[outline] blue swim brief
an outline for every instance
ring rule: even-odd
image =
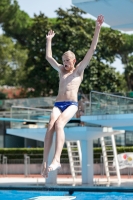
[[[68,107],[72,105],[74,105],[78,107],[78,102],[72,101],[63,101],[61,102],[55,102],[54,106],[59,108],[62,112]]]

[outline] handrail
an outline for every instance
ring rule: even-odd
[[[48,120],[47,119],[43,120],[37,120],[23,119],[9,118],[7,118],[3,117],[5,118],[0,118],[0,121],[4,121],[15,122],[37,122],[41,123],[48,122]]]
[[[94,93],[108,96],[118,98],[129,100],[132,100],[133,102],[133,98],[126,97],[124,96],[116,95],[108,93],[95,91],[91,91],[90,94],[90,114],[92,114],[92,100],[91,96],[92,98],[92,93]]]
[[[28,110],[41,111],[46,112],[44,111],[49,112],[53,111],[51,110],[53,109],[43,109],[31,107],[19,106],[11,106],[10,118],[11,117],[12,119],[13,112],[13,108],[15,108],[24,109],[30,111]]]
[[[5,119],[4,117],[4,120],[10,121],[11,127],[15,126],[14,125],[14,122],[20,122],[18,123],[26,122],[44,123],[44,128],[45,126],[45,124],[48,123],[49,120],[45,118],[46,119],[32,119],[31,116],[35,114],[36,112],[36,114],[41,113],[41,115],[46,115],[46,113],[48,113],[47,115],[49,115],[51,113],[52,109],[45,109],[30,107],[21,106],[17,106],[13,105],[12,107],[11,105],[10,119],[8,118]],[[16,118],[16,114],[18,114],[17,116],[19,115],[19,117],[17,118],[21,118],[20,119],[16,119],[17,117]],[[19,111],[19,113],[16,112]],[[16,125],[18,126],[20,124]],[[2,120],[1,118],[0,120]],[[35,113],[32,113],[33,112]]]
[[[21,108],[34,110],[49,111],[52,111],[52,109],[43,109],[30,107],[20,106],[11,106],[11,108]]]
[[[109,93],[99,92],[95,91],[91,91],[90,94],[90,96],[92,92],[95,93],[102,94],[115,97],[123,98],[131,100],[133,100],[133,98],[126,97],[117,95],[114,95]]]

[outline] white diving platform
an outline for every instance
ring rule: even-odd
[[[76,140],[80,140],[82,155],[82,184],[93,185],[93,139],[99,138],[112,135],[124,133],[126,131],[123,129],[126,125],[132,127],[133,125],[133,114],[123,114],[119,115],[108,115],[86,116],[82,116],[80,120],[94,125],[101,125],[101,127],[78,126],[72,127],[65,127],[65,140],[67,141]],[[12,135],[26,138],[33,139],[40,141],[44,141],[45,134],[46,132],[46,128],[32,128],[28,129],[24,128],[24,129],[17,128],[15,129],[8,129],[7,128],[6,133]],[[50,173],[48,179],[46,179],[46,183],[49,184],[56,184],[57,171],[54,171]],[[49,163],[51,162],[53,157],[54,153],[55,146],[53,141],[53,143],[49,158]]]
[[[93,185],[93,140],[100,138],[103,144],[103,148],[105,148],[104,141],[104,137],[111,136],[113,143],[114,143],[114,135],[123,133],[127,130],[133,131],[133,98],[129,98],[124,96],[120,96],[106,93],[103,93],[95,91],[91,91],[89,98],[85,104],[85,115],[78,119],[73,120],[72,124],[67,124],[65,128],[65,141],[80,141],[82,156],[82,160],[81,164],[82,170],[82,184]],[[40,141],[44,141],[45,133],[46,135],[46,128],[49,118],[51,110],[28,107],[16,106],[12,106],[11,111],[11,118],[0,118],[0,120],[7,121],[11,121],[11,129],[6,129],[6,133],[12,135],[32,139]],[[57,171],[49,172],[49,176],[46,180],[46,184],[56,184]],[[55,146],[54,141],[50,151],[49,160],[49,165],[51,162],[54,154]],[[80,121],[84,122],[84,126],[78,126]],[[116,153],[114,150],[114,154],[116,157]],[[32,126],[29,126],[30,122]],[[113,148],[115,145],[113,144]]]

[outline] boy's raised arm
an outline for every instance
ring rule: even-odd
[[[79,68],[77,70],[80,75],[86,67],[90,61],[96,48],[98,40],[101,27],[104,21],[104,17],[101,15],[97,17],[95,30],[93,38],[90,49],[89,49],[84,58],[78,65],[77,67]]]
[[[54,31],[50,30],[46,36],[46,59],[51,65],[51,66],[59,72],[60,72],[60,68],[62,65],[58,63],[57,62],[52,56],[52,47],[51,49],[52,43],[52,39],[55,35]]]

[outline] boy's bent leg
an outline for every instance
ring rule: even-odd
[[[61,112],[57,107],[54,107],[52,111],[49,123],[48,128],[46,132],[44,143],[44,150],[43,161],[41,173],[44,177],[48,177],[48,174],[47,165],[49,152],[52,144],[53,136],[55,129],[55,122],[58,118],[60,116]]]
[[[58,118],[60,116],[61,112],[57,107],[54,107],[51,114],[49,123],[46,133],[44,141],[44,151],[43,160],[46,161],[47,161],[48,157],[48,156],[52,142],[53,138],[53,136],[55,129],[55,122]]]
[[[58,118],[55,123],[56,139],[56,145],[55,154],[52,162],[48,169],[48,171],[51,171],[61,167],[60,162],[60,157],[64,143],[65,140],[64,127],[67,123],[74,115],[77,112],[78,108],[77,106],[73,105],[70,106],[62,113],[61,114]]]

